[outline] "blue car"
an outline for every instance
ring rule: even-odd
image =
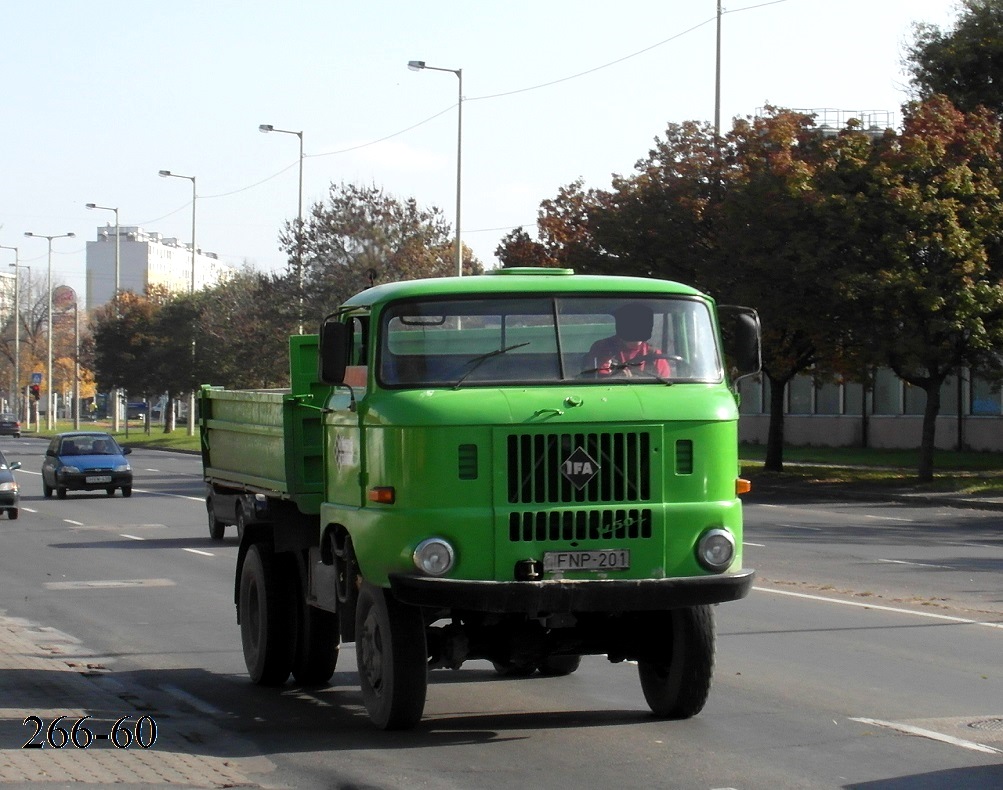
[[[59,498],[65,498],[68,490],[104,490],[108,496],[113,496],[116,489],[120,488],[124,497],[131,497],[133,476],[131,467],[125,456],[131,453],[131,448],[121,446],[107,432],[64,432],[53,437],[46,451],[41,470],[44,497],[51,497],[54,490]]]

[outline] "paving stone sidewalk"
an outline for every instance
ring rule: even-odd
[[[205,753],[204,745],[219,730],[211,723],[174,711],[157,711],[117,682],[110,672],[79,657],[78,640],[64,633],[10,617],[0,609],[0,785],[39,788],[39,782],[61,787],[70,784],[124,787],[178,787],[209,788],[260,787],[244,771],[268,771],[265,758],[220,758]],[[76,731],[76,744],[67,738],[75,722],[84,717],[90,717],[80,725],[91,732],[92,741],[82,728]],[[112,732],[117,720],[129,716],[121,725],[129,729]],[[156,740],[151,744],[152,722],[157,724]],[[148,717],[140,726],[138,744],[135,727],[142,717]],[[109,739],[115,734],[119,747]],[[37,717],[40,727],[30,717]]]

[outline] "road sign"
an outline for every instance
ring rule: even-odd
[[[32,372],[31,383],[34,385],[40,385],[42,381],[42,373],[38,372]]]

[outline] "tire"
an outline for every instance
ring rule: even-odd
[[[12,508],[7,511],[9,519],[14,520],[18,519],[19,515],[19,508]]]
[[[246,518],[243,505],[240,501],[237,502],[235,516],[235,522],[237,530],[238,538],[242,539],[242,537],[246,527]]]
[[[57,498],[61,499],[65,499],[67,495],[67,489],[59,485],[56,489]]]
[[[45,483],[43,481],[43,496],[46,498],[51,498],[53,491],[53,489]]]
[[[256,543],[248,549],[241,571],[238,602],[242,645],[245,662],[252,682],[264,686],[278,686],[286,681],[292,669],[295,632],[295,607],[294,590],[287,570],[290,563],[279,561],[270,548]]]
[[[581,656],[577,655],[556,655],[549,656],[541,662],[539,669],[541,674],[554,677],[565,676],[572,674],[579,668],[581,661]]]
[[[504,677],[517,678],[524,678],[529,677],[534,674],[537,668],[535,664],[517,661],[492,661],[493,666],[497,674]]]
[[[208,518],[209,535],[212,540],[219,541],[223,539],[225,532],[225,524],[216,518],[213,511],[213,503],[211,497],[207,497],[206,502]]]
[[[122,495],[127,498],[132,496],[132,486],[122,486]]]
[[[339,655],[340,638],[339,615],[334,613],[311,606],[300,600],[299,605],[300,615],[297,621],[296,648],[292,669],[292,673],[297,683],[306,686],[322,686],[328,683],[334,673]]]
[[[420,721],[424,709],[428,679],[428,659],[424,626],[420,609],[399,603],[383,589],[364,582],[359,594],[356,616],[356,649],[358,670],[363,700],[371,721],[382,730],[410,729]]]
[[[693,717],[702,710],[709,694],[713,672],[715,645],[713,612],[710,606],[703,605],[660,613],[656,622],[650,624],[654,632],[664,634],[665,644],[658,650],[666,655],[664,660],[644,660],[638,662],[639,675],[644,696],[652,712],[660,718],[683,719]]]
[[[109,497],[113,497],[115,493],[115,488],[113,487],[108,487],[106,490],[106,495]]]

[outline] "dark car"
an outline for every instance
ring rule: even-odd
[[[108,496],[113,496],[116,488],[120,488],[124,497],[131,497],[133,477],[131,467],[125,457],[131,452],[131,448],[121,446],[108,433],[84,431],[58,434],[52,438],[46,451],[41,470],[44,497],[51,497],[54,490],[59,498],[65,498],[67,490],[104,490]]]
[[[5,511],[10,519],[17,519],[19,514],[19,487],[12,471],[21,468],[20,462],[8,462],[4,455],[0,452],[0,511]]]
[[[0,414],[0,435],[8,435],[17,438],[21,437],[21,425],[15,414],[8,413]]]

